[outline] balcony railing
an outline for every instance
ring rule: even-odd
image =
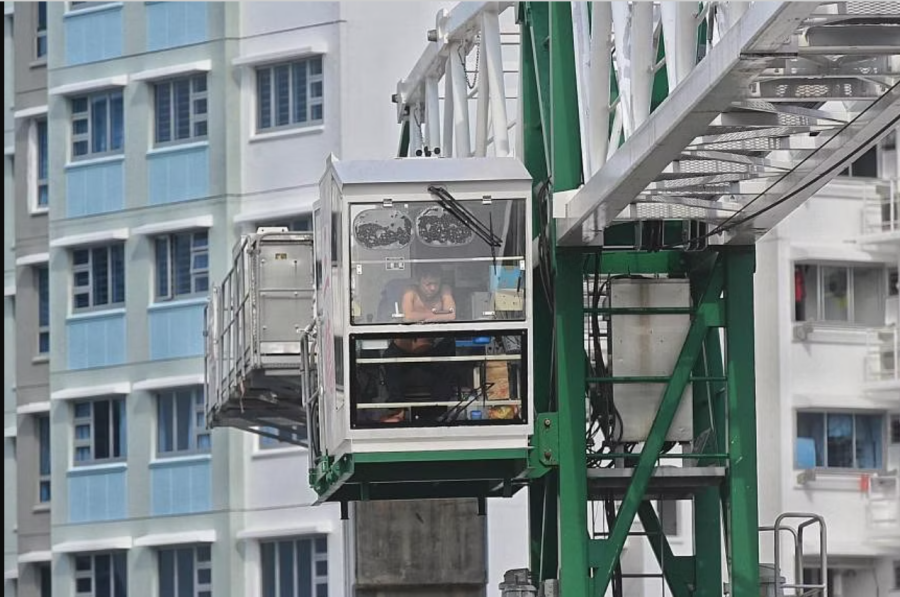
[[[870,384],[884,385],[893,382],[900,382],[900,334],[896,325],[870,331],[867,340],[866,375],[866,381]]]
[[[864,196],[863,235],[879,235],[900,232],[900,183],[895,179],[876,184],[874,193],[866,192]]]
[[[886,473],[881,473],[869,476],[864,485],[866,490],[867,506],[867,519],[870,536],[877,540],[900,544],[900,477],[897,470]]]

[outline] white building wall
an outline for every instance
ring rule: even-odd
[[[804,480],[795,466],[796,413],[798,409],[857,411],[875,413],[891,410],[891,401],[868,394],[865,383],[866,343],[868,329],[862,326],[794,322],[794,262],[813,262],[840,265],[870,265],[886,267],[896,263],[889,245],[867,246],[860,242],[865,198],[874,196],[874,181],[838,178],[800,208],[759,243],[756,288],[757,375],[759,429],[779,429],[779,434],[759,433],[760,524],[770,524],[780,511],[814,512],[824,516],[828,526],[828,555],[837,576],[832,597],[882,595],[891,587],[886,573],[891,558],[900,558],[900,535],[896,546],[873,541],[867,523],[867,503],[861,472],[820,471],[814,480]],[[765,536],[761,545],[762,561],[772,561],[772,539]],[[787,552],[781,557],[784,570],[792,570]],[[817,541],[807,541],[808,551],[817,552]],[[894,404],[894,411],[900,409],[900,397]]]

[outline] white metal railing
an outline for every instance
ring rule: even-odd
[[[900,477],[897,470],[889,473],[880,473],[869,476],[866,483],[867,521],[870,533],[880,538],[892,538],[900,540]]]
[[[876,184],[874,194],[866,193],[864,197],[863,220],[863,235],[894,233],[900,231],[900,181],[894,179],[889,181],[883,181]]]
[[[885,328],[871,330],[867,337],[866,368],[866,374],[865,378],[867,382],[877,382],[900,381],[900,334],[896,325]]]

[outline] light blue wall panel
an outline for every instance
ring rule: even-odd
[[[204,355],[203,331],[205,326],[204,319],[204,303],[199,304],[192,302],[191,304],[156,307],[148,312],[150,344],[150,358],[154,360]]]
[[[69,369],[83,369],[124,364],[126,360],[126,336],[125,313],[114,313],[86,318],[72,319],[67,322],[67,337],[68,365]]]
[[[123,468],[80,471],[76,469],[68,474],[69,522],[74,523],[115,520],[127,518],[127,486],[126,479],[127,471]]]
[[[147,43],[149,52],[195,43],[205,42],[208,38],[208,4],[204,2],[155,2],[147,5]]]
[[[210,461],[208,460],[190,461],[159,462],[151,465],[151,516],[204,512],[211,510],[211,472]]]
[[[183,150],[173,150],[148,156],[149,182],[149,202],[154,205],[177,202],[208,197],[209,191],[209,152],[207,147],[190,147]]]
[[[72,218],[116,211],[124,209],[124,159],[81,166],[70,166],[66,172],[66,217]]]
[[[122,7],[117,7],[79,14],[75,12],[66,15],[64,20],[65,40],[65,61],[67,65],[74,65],[115,58],[122,55],[123,41]]]

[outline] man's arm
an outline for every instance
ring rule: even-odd
[[[416,304],[416,291],[413,289],[407,289],[402,298],[402,309],[405,322],[423,322],[434,316],[432,312],[424,307]]]
[[[433,313],[426,321],[440,322],[441,321],[456,321],[456,305],[453,297],[451,288],[447,285],[443,285],[441,291],[441,297],[442,301],[441,306],[440,313]]]

